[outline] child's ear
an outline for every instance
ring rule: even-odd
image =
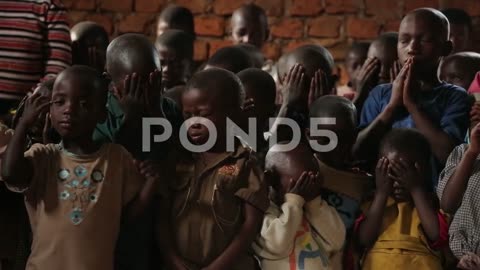
[[[450,40],[449,40],[445,42],[442,50],[442,56],[447,56],[452,52],[453,48],[453,42]]]

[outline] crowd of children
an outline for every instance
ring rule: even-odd
[[[194,63],[193,56],[195,36],[193,15],[187,8],[169,5],[158,17],[154,43],[142,34],[123,34],[109,42],[107,32],[94,22],[81,22],[71,29],[73,65],[54,78],[41,83],[21,101],[11,123],[3,123],[0,127],[1,200],[9,204],[0,206],[0,270],[34,269],[63,270],[147,270],[156,269],[189,270],[213,270],[426,269],[480,269],[480,205],[476,197],[480,188],[480,54],[469,51],[471,22],[465,12],[454,9],[442,11],[422,7],[407,13],[396,32],[382,34],[370,43],[354,43],[345,58],[349,84],[336,88],[335,60],[326,48],[315,44],[301,46],[281,56],[276,63],[263,57],[260,49],[270,34],[265,11],[254,4],[247,4],[234,11],[231,22],[234,45],[220,49],[204,63]],[[146,134],[145,119],[167,119],[173,132],[160,143],[155,135],[168,133],[166,126],[150,125]],[[249,133],[253,119],[254,140],[238,135],[231,140],[229,121]],[[286,125],[285,118],[296,125]]]

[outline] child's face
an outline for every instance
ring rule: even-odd
[[[161,19],[160,19],[157,24],[157,28],[156,31],[157,37],[158,37],[163,34],[166,30],[170,28],[168,23],[165,21]]]
[[[350,51],[345,60],[345,65],[349,80],[351,80],[357,76],[359,71],[360,71],[367,57],[367,55],[363,55],[356,51]]]
[[[85,82],[79,77],[74,77],[74,74],[66,77],[60,82],[56,83],[52,95],[52,104],[50,110],[52,125],[57,131],[63,139],[75,139],[91,137],[93,131],[97,124],[101,119],[105,112],[105,104],[100,104],[99,99],[99,95],[94,94],[95,91],[102,91],[99,89],[94,89],[93,82]]]
[[[189,61],[182,55],[177,53],[174,49],[170,48],[160,45],[158,45],[157,48],[159,52],[160,59],[162,70],[162,84],[167,90],[175,86],[185,83],[186,79],[186,74],[189,66],[188,63]]]
[[[379,81],[377,82],[380,84],[390,83],[390,71],[394,63],[397,59],[397,48],[395,47],[388,48],[388,45],[382,45],[374,43],[370,47],[368,53],[368,57],[371,58],[375,57],[380,60],[381,65],[378,77]]]
[[[263,44],[266,40],[268,35],[267,31],[263,26],[260,18],[249,19],[248,17],[253,18],[253,15],[245,16],[244,11],[234,15],[232,19],[232,35],[233,39],[236,44],[241,43],[246,43],[251,44],[257,47],[257,48],[261,48]]]
[[[193,117],[201,117],[210,120],[215,125],[217,132],[217,141],[224,141],[220,139],[226,137],[226,119],[228,114],[225,107],[221,105],[221,101],[220,97],[213,94],[210,94],[206,91],[202,91],[198,89],[189,89],[183,93],[182,98],[183,113],[185,121],[187,121]],[[200,145],[207,142],[210,135],[206,126],[199,123],[195,123],[189,127],[187,132],[190,139],[193,144]]]
[[[463,63],[460,61],[456,61],[454,58],[449,61],[445,61],[441,66],[440,73],[440,78],[445,81],[449,83],[457,85],[465,89],[468,89],[476,74],[476,70],[473,70],[469,67],[462,66]]]
[[[399,33],[399,38],[397,46],[398,57],[403,65],[409,57],[416,57],[416,62],[415,63],[416,67],[414,70],[421,72],[432,72],[436,71],[440,57],[444,55],[444,53],[447,41],[442,39],[442,37],[438,29],[432,29],[434,24],[428,21],[428,19],[418,15],[407,15],[403,20],[400,26]]]
[[[337,145],[334,150],[327,152],[317,153],[321,160],[326,163],[337,168],[343,168],[350,160],[353,147],[357,137],[357,131],[354,123],[350,121],[336,117],[336,125],[318,125],[318,129],[323,130],[329,130],[336,134],[338,141]],[[330,143],[329,138],[322,136],[312,136],[310,130],[307,130],[307,136],[310,140],[317,141],[318,144],[322,145],[326,145]]]
[[[276,187],[273,187],[275,191],[275,199],[277,204],[283,203],[284,199],[284,195],[289,192],[290,182],[292,180],[295,182],[299,179],[303,172],[307,171],[311,171],[318,174],[318,169],[315,165],[315,161],[313,157],[309,164],[302,164],[299,162],[294,162],[292,157],[284,160],[286,162],[282,162],[281,166],[276,166],[278,167],[276,171],[277,176],[279,180],[278,183],[280,184]]]
[[[461,24],[455,24],[451,23],[450,26],[450,39],[453,43],[453,49],[452,53],[458,52],[465,51],[469,50],[470,44],[470,32],[467,25]]]

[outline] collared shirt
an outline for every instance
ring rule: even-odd
[[[468,181],[467,187],[463,196],[462,203],[455,213],[449,229],[450,241],[449,240],[450,248],[455,256],[459,259],[468,252],[480,254],[480,204],[478,198],[478,194],[480,194],[480,159],[478,156],[474,165],[474,170]],[[445,168],[441,173],[437,190],[437,194],[440,200],[442,199],[444,190],[448,182],[454,173],[468,147],[467,143],[456,147],[450,155],[447,161]]]
[[[176,246],[180,255],[187,263],[187,269],[195,269],[207,266],[220,255],[226,249],[237,234],[244,221],[243,210],[243,204],[247,203],[265,212],[269,205],[266,186],[263,180],[263,174],[257,165],[251,151],[239,145],[235,152],[221,154],[213,161],[205,167],[202,160],[195,158],[184,158],[176,166],[177,179],[172,179],[169,185],[172,207],[172,221]],[[244,270],[255,269],[253,256],[246,254],[238,254],[238,261],[232,269]]]

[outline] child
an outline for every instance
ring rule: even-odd
[[[443,60],[440,69],[440,78],[445,81],[452,84],[459,86],[467,90],[474,79],[476,74],[480,69],[480,54],[473,52],[461,52],[450,55]]]
[[[480,224],[478,222],[480,219],[478,208],[478,192],[480,185],[478,169],[480,149],[480,124],[478,124],[471,130],[470,139],[470,144],[463,144],[456,147],[449,157],[446,165],[440,176],[437,192],[442,210],[454,216],[449,230],[450,240],[450,248],[454,255],[459,259],[470,253],[480,255],[480,234],[478,230]]]
[[[323,96],[315,101],[310,108],[310,121],[316,118],[335,118],[335,124],[329,125],[323,124],[316,126],[318,129],[331,131],[335,133],[338,139],[336,148],[331,151],[326,152],[316,151],[315,156],[318,162],[320,170],[324,177],[324,187],[322,196],[328,203],[336,208],[340,215],[343,221],[348,233],[350,233],[354,223],[360,212],[360,205],[370,192],[372,187],[373,182],[371,176],[354,170],[352,164],[352,159],[351,152],[356,139],[357,133],[356,129],[357,123],[356,109],[352,102],[343,97],[333,96]],[[321,145],[325,145],[329,143],[324,137],[316,137],[308,127],[305,134],[308,139]]]
[[[473,31],[472,20],[468,13],[461,9],[453,8],[448,8],[441,11],[447,18],[450,24],[450,39],[453,43],[453,48],[452,53],[455,53],[469,50],[471,46],[472,38]]]
[[[263,183],[263,177],[250,151],[237,143],[234,151],[229,153],[226,147],[226,117],[235,122],[241,113],[241,108],[244,98],[244,92],[240,81],[233,73],[220,69],[210,69],[196,73],[189,82],[182,96],[183,112],[185,117],[191,124],[187,129],[189,140],[194,145],[203,145],[210,137],[207,127],[190,118],[199,116],[210,120],[216,127],[217,137],[211,149],[194,154],[188,154],[178,161],[176,175],[170,183],[170,196],[169,203],[164,204],[164,218],[159,219],[158,232],[158,241],[163,250],[167,266],[173,269],[234,269],[250,270],[255,269],[254,257],[247,252],[257,232],[264,212],[268,207],[267,190]]]
[[[284,152],[276,152],[275,149],[282,144],[273,147],[267,155],[266,176],[273,189],[272,200],[263,220],[263,224],[260,234],[254,244],[254,249],[261,262],[261,268],[265,270],[328,269],[341,269],[340,265],[334,259],[341,249],[345,239],[345,230],[341,220],[336,211],[325,202],[320,195],[322,187],[322,179],[312,153],[306,144],[301,144],[292,150]]]
[[[365,42],[354,42],[350,48],[347,52],[345,59],[345,70],[348,77],[348,81],[347,85],[342,86],[337,89],[337,95],[346,97],[352,99],[355,95],[355,90],[353,87],[355,83],[355,79],[357,78],[358,74],[361,69],[367,58],[368,51],[371,43]]]
[[[274,80],[267,72],[254,68],[250,68],[240,72],[237,75],[240,79],[244,87],[246,94],[243,109],[244,116],[247,118],[255,118],[257,126],[257,151],[260,162],[263,166],[266,152],[268,149],[267,141],[265,140],[264,133],[268,131],[269,125],[269,119],[275,115],[275,98],[276,88]]]
[[[428,193],[429,183],[431,169],[429,164],[431,155],[430,144],[422,134],[412,129],[395,129],[385,136],[380,148],[380,157],[376,169],[376,191],[375,196],[365,216],[361,216],[356,223],[357,240],[360,247],[365,248],[366,253],[363,260],[362,269],[443,269],[441,263],[440,249],[447,245],[448,227],[445,215],[441,213],[432,201],[434,197]]]
[[[181,30],[189,34],[195,38],[194,23],[193,15],[191,11],[187,8],[175,5],[170,5],[163,9],[160,15],[158,16],[156,26],[156,37],[158,38],[164,31],[168,29],[172,29]]]
[[[70,31],[72,43],[72,61],[74,65],[86,65],[96,69],[98,72],[103,72],[105,67],[106,51],[109,42],[109,38],[107,33],[103,27],[96,23],[87,21],[76,24]]]
[[[10,189],[24,194],[32,228],[33,236],[32,252],[27,263],[27,269],[113,269],[113,257],[115,244],[119,231],[121,215],[133,218],[140,214],[150,199],[159,175],[150,164],[143,162],[139,165],[140,170],[147,178],[146,183],[138,172],[129,153],[120,146],[112,144],[97,145],[91,138],[94,128],[106,115],[105,107],[107,95],[107,85],[100,73],[91,68],[83,66],[73,66],[60,74],[55,81],[51,100],[36,93],[30,97],[7,150],[2,166],[2,178]],[[62,137],[61,144],[34,145],[23,155],[23,150],[26,143],[26,132],[35,122],[39,114],[49,109],[52,125]]]
[[[359,72],[355,82],[356,95],[353,101],[358,110],[362,111],[363,105],[369,94],[378,84],[384,84],[393,82],[400,69],[398,61],[397,53],[398,33],[384,33],[371,43],[368,53],[368,58]]]
[[[236,44],[241,43],[246,43],[251,44],[255,46],[260,49],[267,40],[269,36],[269,32],[268,21],[265,11],[260,7],[252,3],[248,3],[235,10],[232,16],[231,21],[232,36],[233,40]]]
[[[263,69],[265,62],[265,58],[261,50],[253,45],[246,43],[241,43],[237,45],[234,45],[243,49],[248,53],[252,60],[254,68],[256,68]]]
[[[214,68],[220,68],[225,69],[232,72],[236,74],[241,71],[246,69],[255,67],[255,64],[248,52],[244,49],[240,47],[236,46],[228,46],[220,49],[214,53],[206,63],[205,69]]]
[[[359,158],[372,161],[370,153],[378,148],[378,142],[390,128],[415,128],[425,135],[432,147],[435,159],[432,186],[436,186],[437,176],[453,148],[464,140],[469,123],[468,114],[470,107],[469,97],[462,88],[439,81],[437,74],[438,65],[442,57],[448,55],[451,49],[451,43],[448,39],[449,33],[448,21],[443,14],[434,9],[422,8],[410,12],[403,19],[401,23],[399,33],[398,52],[399,60],[403,67],[393,84],[378,85],[371,93],[365,102],[360,119],[359,129],[362,129],[358,137],[355,148],[355,152]]]
[[[176,86],[186,85],[185,84],[190,74],[191,65],[193,61],[193,43],[194,41],[192,36],[180,30],[166,30],[156,40],[155,46],[159,53],[162,70],[162,85],[163,91],[170,89]]]

